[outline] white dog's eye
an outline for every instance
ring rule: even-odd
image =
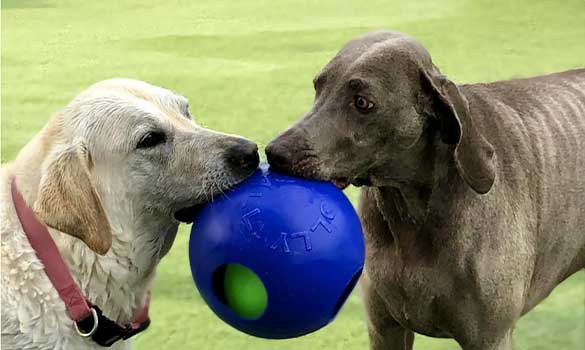
[[[148,148],[153,147],[164,142],[166,138],[165,134],[161,132],[155,132],[151,131],[151,132],[146,133],[141,139],[137,146],[138,149],[143,148]]]
[[[362,113],[366,113],[370,111],[374,108],[374,103],[370,101],[364,97],[359,95],[355,96],[353,104],[358,111]]]

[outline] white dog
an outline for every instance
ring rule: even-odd
[[[191,120],[186,99],[167,90],[134,80],[114,79],[98,83],[79,95],[66,107],[54,116],[40,133],[22,149],[15,160],[1,169],[0,193],[2,206],[0,216],[2,233],[1,244],[2,292],[1,297],[2,349],[88,349],[101,348],[94,338],[100,332],[107,337],[112,324],[124,330],[113,339],[132,335],[124,328],[147,309],[149,288],[157,264],[171,247],[180,221],[190,222],[199,207],[213,196],[246,178],[258,165],[257,146],[245,139],[208,130],[198,126]],[[58,248],[51,252],[49,243],[42,243],[35,251],[31,234],[44,239],[50,236]],[[58,291],[56,280],[70,275],[77,286]],[[85,319],[77,323],[71,318],[80,308],[86,312]],[[116,349],[129,349],[129,341],[121,339],[112,346]],[[89,303],[75,304],[66,295],[83,296]],[[41,260],[39,256],[56,252],[57,259]],[[40,229],[22,229],[36,223]],[[45,237],[42,232],[45,226],[51,227]],[[64,261],[64,270],[59,270],[59,261]],[[18,214],[14,206],[19,203],[22,207]],[[98,317],[98,308],[103,311],[103,317]]]

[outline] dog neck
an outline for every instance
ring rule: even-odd
[[[434,145],[425,141],[421,141],[411,149],[411,155],[408,162],[404,161],[405,165],[396,174],[382,180],[382,184],[375,188],[377,202],[379,208],[390,220],[394,225],[407,225],[413,229],[425,222],[431,195],[435,186],[436,172],[438,153]],[[393,169],[385,169],[381,172],[392,174]]]
[[[116,239],[107,255],[101,256],[92,251],[80,240],[55,230],[50,230],[52,236],[73,277],[88,300],[100,307],[108,317],[120,323],[129,323],[144,306],[147,291],[154,276],[154,268],[145,273],[141,272],[137,265],[124,253],[120,254],[119,250],[126,251],[132,249],[132,242],[122,242]]]
[[[390,185],[372,188],[378,208],[388,225],[395,245],[399,252],[431,257],[443,237],[438,239],[443,219],[450,210],[450,204],[453,203],[452,197],[462,183],[453,163],[452,149],[443,145],[437,145],[432,154],[432,159],[427,160],[415,173],[425,173],[412,181],[396,183]]]
[[[101,308],[108,317],[120,323],[128,323],[134,318],[135,314],[141,310],[146,300],[146,293],[150,286],[158,258],[149,257],[151,261],[145,265],[143,261],[136,261],[141,255],[136,246],[136,237],[141,235],[129,231],[117,232],[113,226],[113,240],[111,250],[103,256],[97,254],[90,249],[80,240],[67,234],[54,229],[48,229],[73,278],[79,286],[82,292],[89,301]],[[40,142],[38,138],[34,138],[21,152],[14,163],[8,166],[5,170],[14,176],[18,190],[30,208],[35,203],[42,174],[42,164],[46,154],[25,151],[33,142]],[[142,225],[132,225],[136,227],[149,227]],[[133,228],[125,227],[127,231]]]
[[[419,227],[425,220],[430,196],[428,192],[430,188],[423,186],[418,187],[408,186],[392,187],[378,187],[378,203],[384,202],[383,209],[394,218],[391,220],[397,224]]]

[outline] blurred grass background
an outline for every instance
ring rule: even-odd
[[[99,80],[120,76],[140,79],[175,90],[190,98],[193,116],[204,126],[246,136],[263,145],[308,109],[313,97],[311,79],[345,42],[372,29],[389,28],[406,32],[418,38],[430,51],[437,65],[455,82],[488,81],[534,75],[585,66],[585,4],[584,0],[548,1],[427,0],[407,1],[264,0],[246,1],[212,0],[90,1],[5,0],[2,4],[2,107],[2,163],[13,159],[18,151],[45,123],[51,114],[59,109],[81,90]],[[334,323],[318,332],[301,338],[284,341],[261,340],[238,333],[215,317],[202,301],[191,280],[187,256],[188,226],[183,226],[173,249],[160,266],[153,294],[151,329],[136,338],[135,349],[366,349],[368,344],[360,298],[353,294]],[[580,272],[558,287],[548,299],[520,321],[516,333],[516,349],[583,349],[585,345],[585,272]],[[417,336],[415,349],[458,348],[454,342]],[[355,204],[356,189],[346,191]]]

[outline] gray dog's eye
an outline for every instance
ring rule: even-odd
[[[313,80],[313,86],[315,91],[319,90],[325,83],[326,81],[326,76],[322,74],[321,74]]]
[[[374,103],[370,101],[364,97],[359,95],[355,96],[353,104],[358,111],[362,113],[366,113],[371,111],[374,107]]]
[[[166,139],[165,133],[159,132],[149,131],[151,132],[148,132],[142,137],[137,146],[137,149],[148,148],[153,147],[164,142]]]

